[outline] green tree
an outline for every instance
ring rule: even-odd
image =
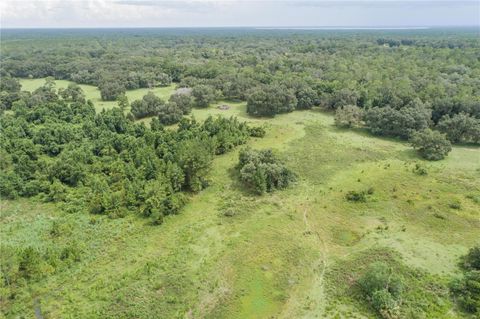
[[[59,95],[65,100],[75,102],[80,102],[85,103],[85,95],[83,91],[80,86],[74,83],[70,83],[66,89],[59,89]]]
[[[150,116],[154,116],[159,114],[160,110],[165,106],[165,102],[161,98],[157,96],[152,92],[149,92],[140,100],[133,101],[131,105],[131,113],[138,119]]]
[[[329,106],[334,109],[348,105],[357,105],[357,102],[359,98],[359,94],[355,91],[347,88],[344,88],[337,91],[335,91],[331,97],[330,101]]]
[[[310,109],[315,106],[319,104],[319,100],[317,92],[311,88],[307,86],[303,86],[297,90],[295,94],[297,101],[296,109]]]
[[[202,190],[206,185],[205,178],[211,166],[214,152],[214,143],[212,139],[200,139],[196,138],[183,141],[178,145],[176,154],[179,166],[183,171],[185,177],[184,184],[185,189],[195,192]]]
[[[469,142],[480,143],[480,120],[470,116],[463,112],[462,113],[456,114],[452,116],[448,115],[442,117],[437,126],[438,130],[446,134],[447,138],[453,143],[464,142]]]
[[[194,102],[197,107],[203,107],[201,108],[207,107],[213,102],[217,99],[217,95],[215,91],[211,86],[205,85],[196,85],[192,90],[192,95],[194,99]]]
[[[364,113],[362,109],[354,105],[347,105],[337,109],[335,113],[335,125],[338,127],[346,127],[346,128],[359,126],[361,124]]]
[[[414,132],[411,137],[410,141],[412,145],[418,152],[423,158],[430,160],[440,160],[447,156],[451,149],[451,143],[447,139],[445,135],[437,131],[434,131],[430,129],[426,129],[426,130]]]
[[[128,98],[126,95],[127,94],[122,94],[117,97],[117,103],[120,108],[123,112],[130,106]]]
[[[179,122],[182,117],[183,117],[183,113],[181,109],[179,108],[175,102],[168,102],[168,103],[161,107],[158,112],[158,116],[160,123],[164,124],[165,125],[170,125]]]
[[[102,100],[107,101],[115,101],[120,95],[125,94],[125,90],[126,91],[124,86],[118,82],[114,81],[103,81],[99,86],[101,96]]]
[[[247,148],[239,152],[239,162],[237,166],[239,170],[241,180],[251,189],[260,195],[266,192],[272,192],[277,189],[283,189],[289,186],[296,179],[295,174],[282,163],[273,153],[271,149],[262,150],[258,151]]]
[[[257,87],[248,92],[247,103],[247,113],[253,116],[274,116],[277,114],[290,112],[294,110],[297,104],[297,99],[292,89],[287,89],[284,87],[277,85],[269,85],[265,86]]]
[[[423,104],[417,104],[405,107],[398,110],[390,107],[374,107],[367,110],[364,116],[365,124],[373,134],[392,136],[407,138],[415,131],[419,131],[427,129],[430,124],[431,114],[431,110]]]
[[[193,98],[189,92],[187,93],[175,93],[170,96],[169,101],[170,102],[176,103],[177,107],[181,110],[184,115],[189,114],[194,104]]]

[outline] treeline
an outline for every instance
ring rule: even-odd
[[[470,110],[465,109],[455,115],[445,114],[436,123],[432,119],[433,112],[429,104],[423,103],[418,98],[397,108],[389,106],[381,107],[372,107],[365,110],[355,105],[346,105],[336,110],[335,117],[335,124],[341,128],[365,126],[372,134],[395,137],[411,140],[412,144],[424,158],[431,160],[443,159],[451,149],[451,143],[480,143],[480,118],[475,117],[476,110],[474,106]]]
[[[131,112],[136,119],[155,115],[163,125],[176,123],[194,107],[206,107],[213,102],[222,99],[247,101],[247,113],[253,116],[270,116],[319,106],[337,112],[339,117],[345,117],[346,125],[364,124],[373,134],[411,139],[414,133],[422,133],[422,140],[438,140],[446,152],[449,143],[480,143],[480,63],[478,59],[480,40],[471,33],[462,30],[437,32],[432,30],[413,33],[364,33],[360,34],[316,33],[295,34],[291,33],[235,33],[221,32],[199,36],[184,34],[174,37],[163,35],[141,34],[116,36],[112,34],[102,39],[91,37],[74,38],[66,47],[64,38],[32,38],[36,51],[28,50],[28,41],[6,41],[2,52],[0,72],[3,76],[0,99],[2,109],[10,109],[14,101],[20,99],[20,88],[14,77],[41,77],[49,75],[57,78],[98,85],[104,100],[122,99],[126,89],[167,85],[172,82],[187,92],[175,94],[166,102],[152,94],[132,103]],[[73,89],[66,93],[73,99],[77,99]],[[429,129],[446,135],[440,138],[437,133],[429,134]]]
[[[206,177],[214,155],[227,152],[238,145],[244,144],[250,136],[261,136],[262,128],[252,128],[234,118],[209,118],[201,124],[193,119],[182,118],[176,130],[165,129],[158,119],[153,120],[150,128],[129,119],[119,107],[96,114],[91,101],[85,102],[80,91],[73,87],[61,92],[71,89],[76,93],[61,95],[48,83],[31,94],[20,91],[21,98],[13,103],[10,112],[1,116],[1,145],[2,169],[0,173],[0,193],[3,198],[38,196],[41,200],[62,203],[67,211],[86,210],[93,214],[105,214],[111,217],[119,217],[134,211],[151,218],[154,223],[161,223],[164,216],[177,213],[186,201],[188,192],[196,192],[208,186]]]
[[[169,85],[172,81],[182,87],[193,88],[200,107],[217,98],[249,101],[249,113],[253,115],[270,116],[295,109],[305,109],[317,105],[333,108],[354,104],[364,108],[389,106],[396,109],[418,98],[424,103],[429,103],[432,109],[432,120],[436,123],[447,114],[451,116],[462,112],[479,118],[480,74],[477,52],[480,47],[480,41],[474,32],[462,31],[432,30],[411,32],[319,33],[225,32],[197,35],[183,33],[173,37],[169,34],[131,33],[119,34],[112,33],[99,37],[77,35],[68,39],[60,35],[50,37],[32,34],[28,40],[16,41],[14,33],[3,41],[0,72],[2,76],[39,78],[48,76],[98,86],[105,100],[114,100],[127,89]],[[278,96],[270,107],[264,103],[266,97]]]

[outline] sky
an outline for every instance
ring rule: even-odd
[[[340,26],[351,27],[360,27],[387,26],[393,27],[410,26],[476,26],[480,27],[480,0],[276,0],[226,0],[220,1],[206,0],[45,0],[0,0],[0,27],[5,28],[85,28],[108,27],[185,27],[254,26],[258,27],[289,26],[297,27],[314,26],[336,27]]]

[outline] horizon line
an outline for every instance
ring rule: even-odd
[[[220,26],[100,26],[88,27],[90,26],[82,27],[75,26],[57,27],[31,26],[19,27],[6,27],[0,26],[0,29],[7,30],[30,29],[34,30],[57,29],[132,29],[202,29],[225,28],[241,28],[264,29],[279,29],[283,28],[288,29],[304,29],[308,28],[312,29],[319,28],[351,28],[355,29],[368,28],[417,28],[421,29],[449,27],[450,28],[475,27],[480,29],[480,25],[458,25],[453,25],[356,25],[337,25],[333,26],[323,25],[294,25],[290,26],[286,25],[276,25],[266,26],[256,25]]]

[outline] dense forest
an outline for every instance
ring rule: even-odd
[[[74,30],[2,30],[0,101],[0,194],[7,207],[31,203],[60,210],[54,221],[39,219],[32,233],[40,232],[38,241],[14,237],[1,246],[0,304],[9,318],[31,313],[30,302],[36,304],[44,286],[59,287],[64,274],[86,271],[88,262],[132,247],[117,243],[130,240],[136,252],[159,245],[168,252],[153,263],[149,260],[124,277],[126,290],[113,284],[102,298],[94,294],[87,299],[107,303],[82,309],[84,317],[134,318],[149,317],[188,318],[253,317],[227,309],[246,309],[244,297],[250,290],[278,308],[265,310],[263,317],[274,317],[290,293],[301,300],[298,307],[303,315],[314,308],[313,301],[290,288],[298,284],[318,283],[322,290],[313,294],[318,299],[328,293],[334,302],[323,310],[333,318],[337,302],[349,305],[342,315],[347,318],[354,313],[383,318],[433,318],[450,313],[475,316],[480,312],[478,224],[480,119],[480,39],[472,29],[442,29],[407,31],[280,31],[231,28],[197,31],[188,29]],[[397,242],[407,242],[418,237],[449,261],[445,273],[419,270],[410,250],[401,258]],[[251,277],[243,282],[243,275],[258,276],[252,269],[242,265],[256,259],[263,260],[254,268],[268,274],[265,287],[276,293],[258,292]],[[168,225],[167,221],[192,207],[201,213],[181,227]],[[116,107],[100,110],[83,88],[86,84],[98,89],[101,100],[114,102]],[[134,301],[145,292],[135,284],[157,279],[146,304]],[[74,313],[78,309],[62,308],[50,303],[51,318]],[[6,232],[16,232],[9,219],[18,213],[10,207],[4,221]],[[27,91],[21,84],[34,79],[45,79],[43,85]],[[213,264],[233,278],[226,289]],[[242,244],[259,243],[244,262]],[[128,92],[148,89],[140,99],[128,100]],[[155,88],[173,87],[167,98],[156,95]],[[147,237],[157,232],[172,237],[156,242]],[[361,239],[366,241],[360,252],[350,252]],[[202,278],[207,288],[198,287],[191,278]],[[270,269],[290,269],[295,276],[283,272],[269,273]],[[450,240],[460,241],[445,249],[437,248]],[[215,243],[195,248],[197,239]],[[452,237],[445,239],[450,229],[441,223],[452,223]],[[325,260],[331,246],[333,267]],[[218,245],[227,247],[209,260]],[[247,219],[263,215],[280,220]],[[124,294],[116,299],[110,297],[118,288]],[[394,228],[396,241],[385,241]],[[82,238],[83,229],[96,233]],[[158,299],[162,308],[147,303]],[[235,244],[240,251],[229,254]],[[318,259],[318,246],[325,250]],[[84,225],[80,216],[89,216]],[[312,275],[303,269],[315,268]],[[389,248],[378,248],[379,241]],[[59,81],[69,84],[58,88]],[[113,228],[118,234],[110,237]]]

